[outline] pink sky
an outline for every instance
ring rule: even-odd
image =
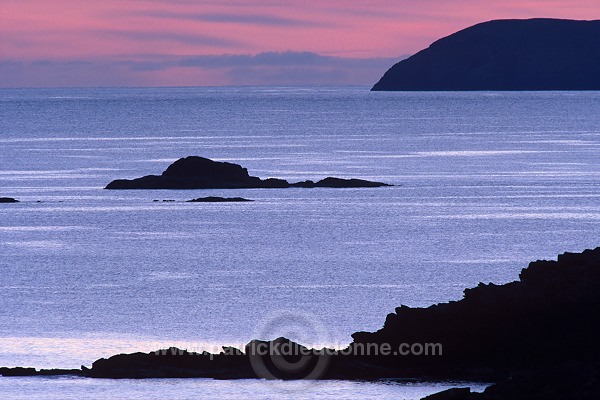
[[[338,0],[202,0],[0,0],[0,86],[103,86],[273,84],[371,84],[401,56],[415,53],[437,39],[474,24],[492,19],[547,17],[577,19],[600,19],[600,3],[596,0],[511,0],[501,1],[479,0],[374,0],[370,1]]]

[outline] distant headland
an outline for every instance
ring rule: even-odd
[[[563,90],[600,90],[600,20],[584,21],[539,18],[523,20],[496,20],[477,24],[436,41],[427,48],[391,67],[371,90],[376,91],[465,91],[488,90],[506,91]]]
[[[220,162],[197,156],[191,156],[177,160],[172,164],[160,175],[150,175],[130,180],[124,179],[115,180],[109,183],[105,189],[244,189],[267,188],[288,188],[292,187],[309,188],[323,187],[330,188],[363,188],[389,186],[394,186],[389,184],[359,179],[346,179],[330,177],[315,182],[310,180],[294,183],[290,183],[286,180],[274,178],[263,179],[249,175],[248,170],[237,164],[225,162]]]

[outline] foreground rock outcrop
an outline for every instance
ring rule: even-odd
[[[548,19],[530,19],[526,20],[496,20],[475,25],[434,42],[430,47],[392,66],[373,87],[373,91],[424,91],[513,90],[600,90],[600,21],[583,21]]]
[[[476,393],[465,387],[447,390],[424,398],[423,400],[569,400],[573,399],[580,400],[596,400],[600,398],[600,365],[573,361],[559,365],[551,365],[547,367],[515,374],[510,377],[490,386],[482,393]]]
[[[444,371],[468,375],[476,371],[498,375],[520,370],[529,370],[574,360],[600,360],[600,324],[596,322],[600,311],[600,248],[579,253],[566,253],[559,256],[557,261],[534,261],[518,276],[521,280],[503,285],[485,284],[464,291],[464,298],[460,301],[435,305],[425,308],[397,307],[394,313],[388,315],[383,328],[375,333],[361,332],[353,334],[354,341],[353,345],[371,343],[390,343],[393,347],[405,343],[443,343],[443,357],[432,357],[376,358],[371,361],[399,368],[418,368],[436,373]]]
[[[290,183],[286,180],[273,178],[263,179],[249,175],[248,170],[237,164],[215,161],[202,157],[190,156],[177,160],[172,164],[160,175],[150,175],[130,180],[124,179],[114,180],[107,185],[105,189],[238,189],[261,188],[288,188],[292,187],[313,188],[317,187],[342,188],[374,187],[393,186],[388,184],[357,179],[326,178],[317,182],[308,180],[296,183]]]
[[[91,377],[114,378],[201,377],[224,379],[256,378],[279,379],[349,379],[372,380],[385,378],[454,379],[496,382],[483,393],[473,393],[464,388],[439,394],[431,399],[480,400],[523,399],[600,399],[600,322],[600,248],[579,253],[561,254],[556,261],[535,261],[522,271],[517,281],[502,285],[484,284],[466,290],[462,300],[422,308],[398,307],[394,313],[389,314],[382,329],[376,332],[358,332],[352,335],[354,340],[348,348],[337,351],[329,349],[309,349],[283,338],[269,342],[253,341],[243,350],[225,347],[220,354],[195,354],[173,348],[150,353],[119,355],[95,361],[91,368],[74,371],[56,370],[56,374],[74,374]],[[47,375],[53,372],[28,369],[0,369],[2,375]]]

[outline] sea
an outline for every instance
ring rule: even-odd
[[[75,368],[118,353],[145,352],[175,346],[193,351],[218,352],[224,344],[241,348],[252,339],[273,339],[282,335],[308,345],[342,348],[352,341],[352,332],[379,330],[388,314],[401,305],[420,307],[462,299],[464,289],[483,283],[513,282],[531,261],[600,246],[600,92],[370,92],[368,86],[345,87],[245,87],[0,89],[0,196],[17,198],[20,203],[0,205],[0,367]],[[391,380],[376,382],[231,380],[98,380],[70,377],[0,378],[0,399],[176,399],[221,398],[360,399],[364,398],[415,399],[457,385],[483,390],[486,383]],[[241,164],[254,176],[296,181],[329,177],[358,178],[390,183],[392,187],[339,189],[315,188],[220,190],[104,190],[110,180],[162,173],[176,159],[192,155]],[[255,201],[246,203],[187,203],[191,199],[204,196],[244,197]]]

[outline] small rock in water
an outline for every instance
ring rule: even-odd
[[[198,198],[186,201],[189,202],[251,202],[254,200],[251,200],[239,197],[228,198],[220,197],[210,196],[208,197]]]
[[[315,183],[309,180],[292,184],[283,179],[271,178],[263,179],[249,175],[248,170],[240,165],[226,162],[219,162],[196,156],[190,156],[173,162],[161,175],[149,175],[130,180],[126,179],[118,179],[110,182],[105,189],[230,189],[281,188],[298,187],[309,188],[316,187],[347,188],[393,186],[380,182],[374,182],[358,179],[345,179],[329,177]]]

